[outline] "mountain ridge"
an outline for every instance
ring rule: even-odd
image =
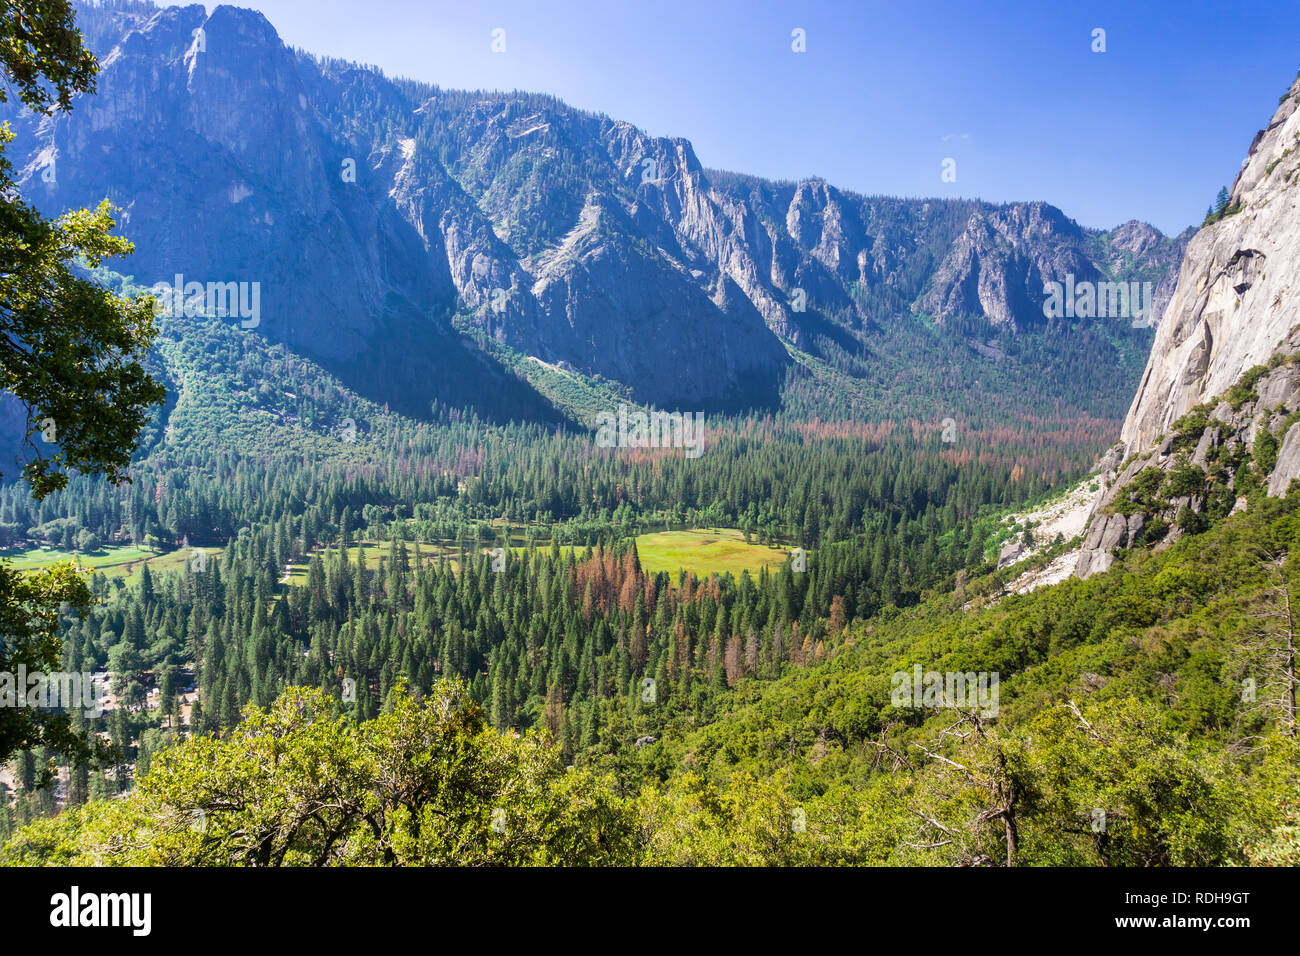
[[[989,400],[972,392],[1010,358],[1032,383],[1032,406],[1118,416],[1118,393],[1135,374],[1151,335],[1121,323],[1102,329],[1045,318],[1041,285],[1069,274],[1083,280],[1158,278],[1157,305],[1171,292],[1170,270],[1185,240],[1126,223],[1108,232],[1086,230],[1050,204],[863,197],[816,178],[788,184],[707,170],[683,137],[650,137],[635,126],[536,94],[450,91],[288,48],[262,14],[225,5],[154,8],[142,2],[77,7],[83,30],[103,61],[98,92],[55,123],[13,114],[21,186],[42,209],[91,204],[106,196],[121,206],[137,252],[121,269],[147,284],[182,276],[262,282],[263,315],[257,331],[318,361],[370,396],[423,417],[430,402],[474,402],[507,418],[528,411],[529,391],[510,370],[483,359],[476,335],[552,365],[623,383],[637,401],[724,411],[789,407],[792,387],[824,418],[845,404],[823,366],[886,393],[899,372],[880,358],[922,349],[921,363],[940,369],[922,390],[932,413],[978,415]],[[1065,394],[1068,362],[1080,363],[1087,387]],[[854,417],[879,417],[889,412],[849,402]],[[1055,341],[1065,332],[1083,361]],[[492,409],[497,391],[515,396]],[[931,342],[927,324],[945,333]]]

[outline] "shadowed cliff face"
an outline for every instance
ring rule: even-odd
[[[57,182],[41,184],[47,202],[64,206],[93,203],[106,195],[126,211],[124,229],[135,238],[137,251],[128,267],[145,284],[171,280],[179,272],[188,280],[259,282],[261,301],[260,331],[328,359],[343,359],[368,350],[379,317],[428,318],[451,282],[385,197],[343,184],[338,173],[341,150],[311,109],[292,56],[260,14],[219,6],[210,18],[198,6],[165,10],[131,28],[102,58],[98,95],[80,99],[75,113],[50,132],[57,156]]]
[[[629,124],[574,110],[548,96],[450,92],[288,50],[261,13],[231,7],[79,8],[79,22],[102,62],[97,95],[79,99],[72,114],[51,120],[8,112],[19,138],[11,148],[24,193],[48,212],[110,199],[124,209],[124,230],[137,245],[124,270],[146,285],[175,280],[259,284],[258,332],[322,362],[367,395],[422,415],[433,399],[464,406],[489,393],[513,414],[529,406],[529,389],[472,345],[471,332],[558,366],[625,383],[636,400],[668,406],[751,408],[775,405],[791,359],[786,344],[837,365],[868,360],[867,335],[917,321],[914,312],[977,337],[1042,327],[1043,285],[1070,273],[1080,280],[1154,275],[1167,294],[1181,243],[1135,222],[1109,233],[1088,232],[1049,205],[863,198],[816,179],[785,185],[704,169],[685,140],[649,137]]]

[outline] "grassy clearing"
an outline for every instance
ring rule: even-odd
[[[690,529],[648,533],[637,536],[636,543],[643,570],[649,574],[667,572],[675,579],[681,569],[701,577],[706,577],[713,573],[738,575],[747,569],[754,576],[764,567],[780,566],[790,556],[787,548],[746,543],[743,531],[725,529]],[[575,552],[579,558],[587,552],[585,546],[561,546],[561,553]],[[550,548],[544,540],[537,545],[542,551]],[[517,547],[513,551],[523,553],[527,548]]]
[[[642,566],[647,573],[667,572],[674,577],[682,569],[704,578],[713,573],[738,575],[747,569],[754,576],[764,567],[777,567],[789,558],[789,548],[746,543],[742,531],[726,528],[677,530],[644,534],[635,538]],[[364,549],[366,566],[373,571],[389,553],[389,542],[363,541],[348,547],[348,558],[353,565],[357,564]],[[461,546],[451,542],[419,544],[424,565],[434,564],[445,554],[454,570],[458,570]],[[307,581],[308,563],[304,561],[290,566],[286,583],[302,585]],[[527,554],[528,548],[524,535],[511,533],[510,552],[516,556]],[[560,549],[565,555],[573,551],[580,559],[586,552],[586,546],[563,545]],[[323,552],[332,560],[337,558],[338,547],[330,547]],[[407,541],[408,557],[414,566],[414,542]],[[535,544],[540,551],[549,551],[550,542],[544,539]],[[495,546],[480,543],[474,546],[479,552]]]
[[[788,559],[788,551],[783,548],[747,543],[742,532],[734,529],[693,529],[645,534],[637,537],[637,547],[643,569],[649,573],[666,571],[674,575],[682,569],[700,576],[730,573],[738,577],[746,569],[754,576],[765,566],[778,566]]]
[[[377,571],[381,561],[389,556],[390,542],[362,541],[348,547],[348,560],[354,567],[358,564],[364,551],[365,563],[368,570]],[[421,542],[419,546],[422,564],[426,566],[434,564],[445,554],[449,559],[453,569],[458,569],[459,548],[455,547]],[[308,578],[309,560],[289,565],[287,584],[305,585]],[[335,546],[319,552],[325,560],[338,560],[339,548]],[[406,541],[407,557],[413,568],[415,565],[415,542]]]
[[[110,577],[124,577],[129,584],[137,578],[141,569],[147,565],[155,573],[170,570],[182,570],[190,556],[188,549],[177,549],[165,552],[132,545],[110,545],[93,552],[83,553],[43,547],[16,548],[0,551],[0,558],[8,561],[15,569],[27,571],[43,568],[62,561],[72,561]],[[220,548],[203,548],[210,558],[219,554]]]

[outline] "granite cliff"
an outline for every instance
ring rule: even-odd
[[[1114,550],[1145,543],[1165,545],[1209,519],[1248,504],[1241,492],[1252,482],[1271,495],[1282,495],[1300,472],[1300,432],[1293,428],[1300,408],[1300,274],[1300,81],[1298,77],[1282,98],[1269,124],[1257,133],[1232,186],[1226,207],[1212,215],[1187,245],[1176,288],[1165,309],[1142,380],[1124,424],[1120,441],[1101,461],[1102,488],[1094,503],[1075,573],[1083,577],[1111,566]]]

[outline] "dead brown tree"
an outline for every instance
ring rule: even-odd
[[[1005,866],[1014,866],[1019,840],[1018,815],[1020,796],[1016,776],[1009,765],[1003,744],[987,731],[984,719],[975,711],[961,715],[958,720],[940,733],[940,745],[945,738],[953,738],[972,751],[970,760],[963,756],[961,762],[920,744],[913,744],[954,780],[979,792],[984,807],[964,824],[963,828],[977,848],[986,827],[1000,825],[1005,846]],[[956,837],[955,825],[939,823],[937,813],[920,808],[914,810],[929,827],[939,831],[937,839],[907,845],[922,848],[932,848],[952,843]],[[964,853],[961,862],[965,865],[986,865],[993,862],[987,854],[976,851]]]
[[[1297,732],[1296,623],[1286,566],[1288,556],[1285,552],[1257,549],[1257,553],[1269,584],[1249,612],[1250,624],[1235,645],[1236,654],[1242,666],[1243,686],[1243,702],[1247,711],[1263,710],[1273,716],[1284,733],[1293,739]]]

